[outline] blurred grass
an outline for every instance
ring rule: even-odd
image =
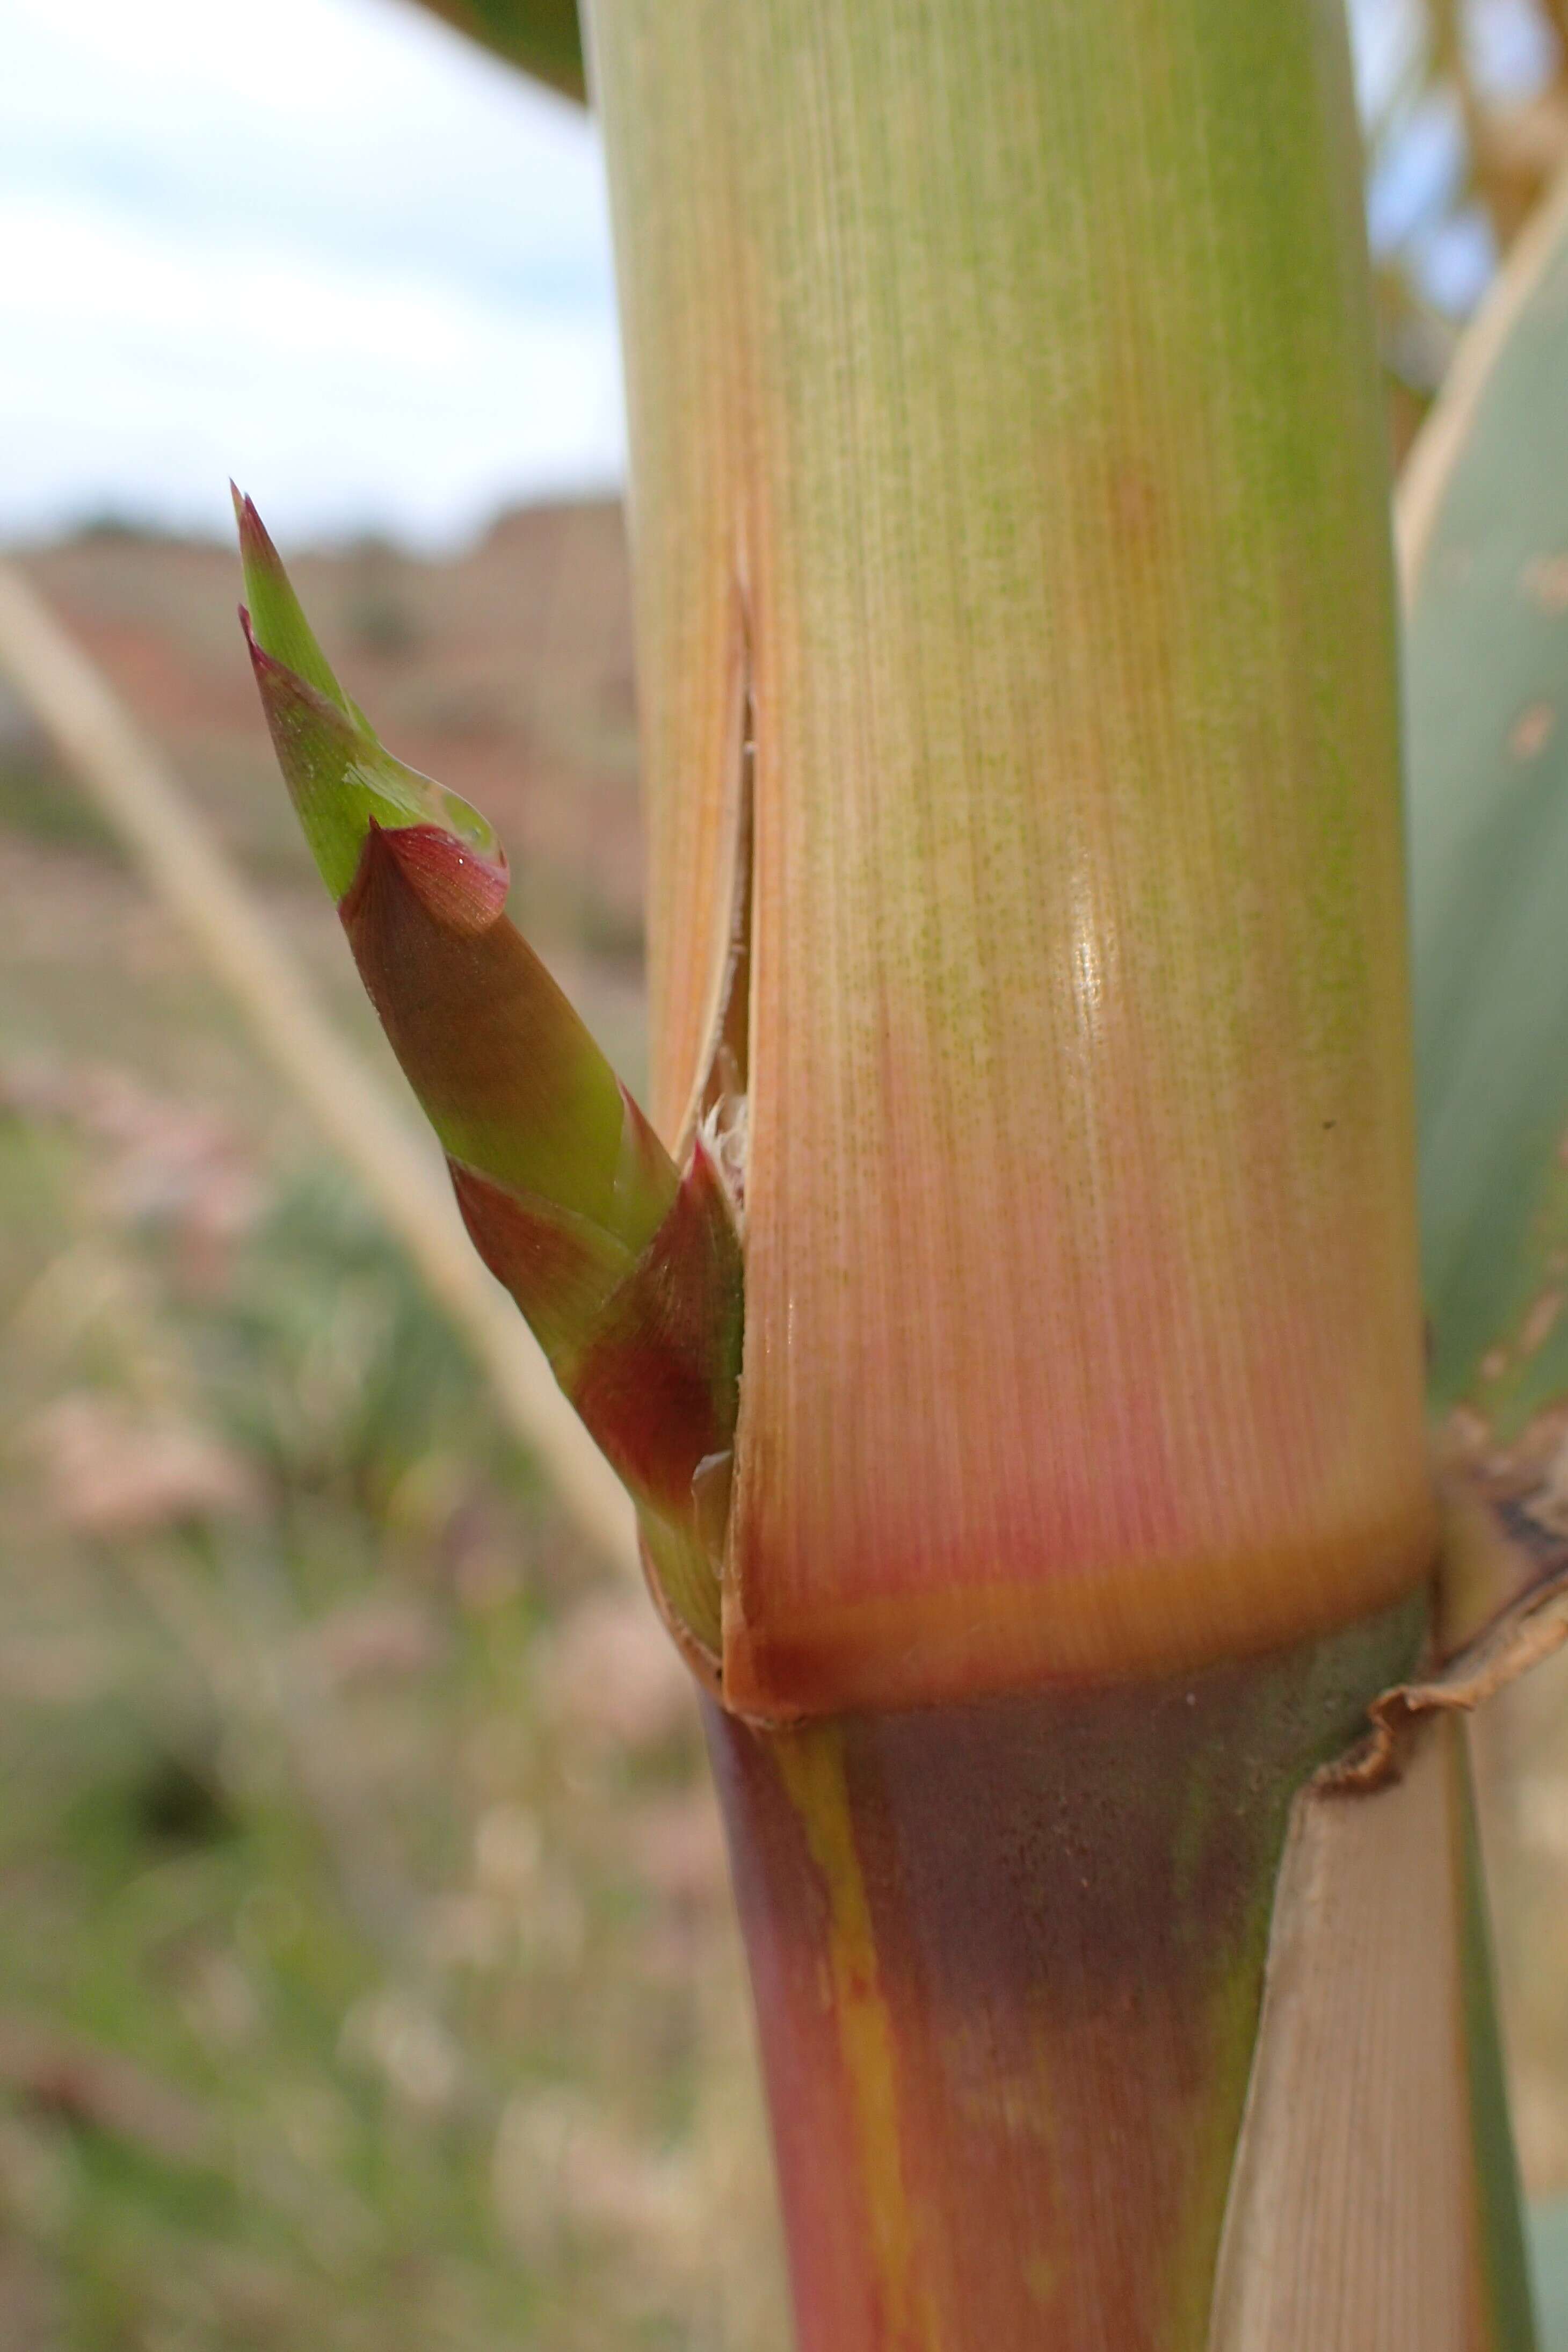
[[[763,2137],[718,1834],[689,1690],[641,1595],[604,1582],[577,1552],[453,1340],[369,1217],[257,1073],[177,941],[119,870],[61,819],[61,787],[11,780],[0,846],[0,2345],[28,2352],[499,2352],[499,2347],[780,2347],[784,2333]],[[304,896],[278,906],[322,970],[338,971],[330,911]]]

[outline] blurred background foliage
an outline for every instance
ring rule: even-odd
[[[638,2347],[783,2352],[783,2307],[765,2145],[720,1843],[688,1688],[642,1599],[582,1552],[397,1254],[270,1078],[175,929],[141,889],[18,708],[0,702],[0,2341],[9,2352],[612,2352]],[[511,513],[453,561],[421,561],[378,539],[305,557],[297,577],[336,662],[399,752],[487,809],[511,848],[520,918],[633,1082],[641,1063],[640,859],[626,557],[618,509],[589,503]],[[1396,445],[1406,445],[1500,256],[1568,151],[1568,0],[1354,0],[1377,291]],[[368,1056],[388,1066],[274,773],[232,617],[236,569],[227,550],[104,525],[27,554],[27,570],[166,752]],[[1516,2113],[1542,2252],[1568,2266],[1568,1666],[1560,1661],[1494,1711],[1480,1747]],[[1568,2301],[1554,2284],[1551,2342],[1568,2346]]]
[[[1447,370],[1458,334],[1529,211],[1568,154],[1568,0],[1349,0],[1366,152],[1367,213],[1396,451],[1402,455]]]
[[[779,2345],[780,2309],[766,2161],[719,1838],[686,1679],[641,1595],[582,1553],[398,1254],[266,1074],[202,971],[13,708],[0,718],[0,2340],[10,2352],[226,2352]],[[495,807],[511,841],[530,924],[632,1076],[640,1057],[638,858],[624,549],[617,509],[604,504],[508,517],[459,563],[429,565],[369,544],[303,566],[332,646],[402,746]],[[383,1054],[281,793],[239,662],[229,551],[100,530],[31,557],[28,569],[154,731],[368,1055]]]

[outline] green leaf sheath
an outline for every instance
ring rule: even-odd
[[[737,1413],[741,1300],[741,1251],[728,1196],[701,1140],[684,1178],[544,965],[506,918],[507,858],[487,823],[466,803],[388,753],[332,675],[252,505],[237,500],[249,610],[241,612],[259,689],[283,774],[390,1043],[447,1153],[459,1207],[480,1254],[528,1317],[566,1391],[643,1510],[662,1523],[659,1546],[695,1596],[676,1612],[706,1631],[716,1612],[711,1475],[693,1481],[729,1450]]]
[[[1409,600],[1407,669],[1424,1278],[1433,1328],[1432,1395],[1440,1410],[1469,1402],[1504,1444],[1568,1386],[1568,1318],[1561,1313],[1568,1260],[1568,965],[1563,950],[1568,895],[1568,215],[1563,215],[1487,373],[1431,515]]]

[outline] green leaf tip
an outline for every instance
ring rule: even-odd
[[[230,487],[237,525],[251,641],[331,703],[350,721],[354,713],[306,619],[281,560],[254,503],[231,480]]]
[[[372,825],[392,830],[422,825],[444,831],[461,845],[484,899],[505,903],[506,856],[487,822],[462,798],[395,759],[382,744],[364,716],[344,693],[314,636],[279,558],[252,501],[234,488],[246,597],[240,617],[278,760],[317,865],[335,900],[340,904],[352,886]]]

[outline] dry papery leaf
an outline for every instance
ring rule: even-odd
[[[1420,2345],[1423,2352],[1476,2352],[1483,2343],[1469,2090],[1465,2062],[1463,1944],[1457,1852],[1461,1787],[1456,1724],[1423,1724],[1413,1737],[1402,1776],[1367,1796],[1315,1785],[1297,1799],[1276,1893],[1262,2013],[1220,2251],[1209,2352],[1387,2352],[1391,2346]]]
[[[1507,2197],[1488,2202],[1501,2097],[1484,1986],[1488,1974],[1463,1717],[1568,1640],[1568,1546],[1522,1492],[1472,1478],[1450,1483],[1442,1617],[1471,1625],[1477,1595],[1489,1595],[1493,1613],[1426,1675],[1386,1690],[1372,1706],[1369,1735],[1347,1758],[1322,1769],[1296,1799],[1275,1895],[1262,2010],[1217,2276],[1209,2352],[1294,2352],[1310,2344],[1363,2352],[1416,2343],[1427,2352],[1479,2352],[1500,2338],[1500,2315],[1524,2302],[1522,2246]]]

